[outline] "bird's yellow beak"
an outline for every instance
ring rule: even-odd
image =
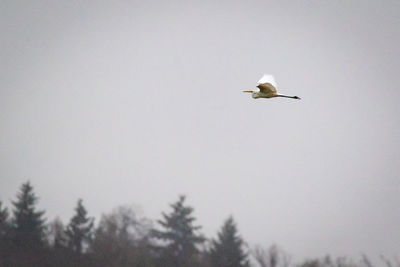
[[[253,91],[251,90],[244,90],[243,92],[249,93],[253,93]]]

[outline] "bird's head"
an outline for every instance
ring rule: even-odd
[[[258,93],[258,92],[250,90],[245,90],[242,92],[251,93],[253,98],[259,98],[260,97]]]
[[[295,99],[302,99],[300,97],[296,96],[292,97]]]

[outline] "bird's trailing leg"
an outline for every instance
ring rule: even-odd
[[[295,99],[299,99],[300,101],[301,98],[297,96],[290,96],[277,94],[276,96],[279,97],[283,97]]]

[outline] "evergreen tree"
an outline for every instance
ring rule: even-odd
[[[13,202],[13,216],[11,222],[10,236],[11,250],[6,265],[15,266],[47,266],[47,245],[45,232],[46,228],[44,216],[44,211],[38,211],[36,207],[37,198],[33,191],[33,188],[29,181],[24,184],[22,184],[20,191],[17,195],[17,200]]]
[[[0,200],[0,266],[4,266],[3,265],[2,263],[6,262],[7,257],[10,253],[10,237],[9,239],[10,229],[9,214],[7,208],[3,208],[2,206],[2,202]]]
[[[171,205],[173,211],[168,215],[162,212],[163,219],[158,221],[158,222],[164,230],[153,230],[154,237],[164,242],[166,244],[161,248],[163,264],[165,266],[194,266],[198,260],[199,251],[196,245],[204,242],[204,238],[195,232],[202,227],[193,225],[195,218],[192,216],[193,208],[185,205],[185,196],[180,196],[178,201]]]
[[[0,239],[3,240],[6,236],[9,231],[10,224],[9,221],[9,215],[8,211],[6,207],[4,208],[2,207],[2,203],[0,200]]]
[[[17,201],[11,203],[14,205],[12,225],[12,237],[16,246],[24,250],[36,250],[45,247],[45,220],[43,217],[45,211],[37,211],[35,206],[37,202],[37,198],[29,181],[21,186],[20,192],[17,196]]]
[[[70,221],[69,225],[67,227],[66,233],[68,240],[68,247],[74,252],[78,255],[82,254],[85,244],[89,243],[91,239],[93,230],[93,224],[94,219],[87,216],[87,211],[83,205],[80,198],[77,203],[77,207],[75,209],[75,214]]]
[[[212,266],[221,267],[236,267],[249,266],[247,258],[247,254],[243,250],[243,241],[239,235],[238,237],[238,233],[236,225],[232,217],[229,217],[225,222],[218,234],[218,239],[212,241],[210,252],[210,262]]]

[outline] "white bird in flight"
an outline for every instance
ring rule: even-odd
[[[258,85],[259,91],[246,90],[242,92],[252,93],[252,97],[255,99],[260,98],[264,98],[283,97],[297,99],[302,99],[297,96],[290,96],[279,94],[276,92],[277,85],[273,76],[268,74],[264,74],[260,80],[258,81]]]

